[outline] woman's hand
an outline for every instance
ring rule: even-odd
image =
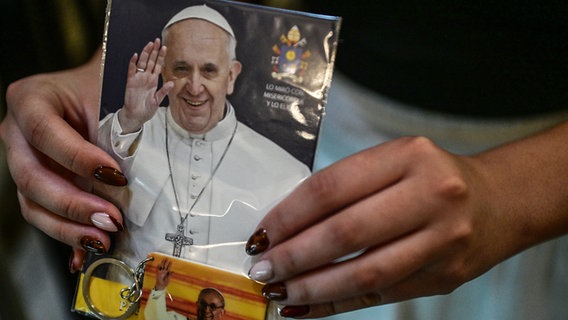
[[[6,146],[9,169],[17,187],[21,212],[25,220],[50,236],[73,247],[74,255],[71,261],[71,271],[79,270],[86,250],[98,253],[105,252],[110,246],[110,240],[107,232],[115,232],[122,229],[122,219],[120,211],[112,204],[90,193],[92,182],[97,181],[121,187],[127,183],[126,178],[120,173],[118,165],[108,154],[91,143],[96,136],[99,116],[100,58],[100,50],[88,64],[72,70],[33,76],[18,81],[9,86],[6,96],[8,111],[0,126],[0,135]]]
[[[425,138],[403,138],[383,144],[345,159],[313,175],[273,209],[260,223],[257,231],[247,243],[247,253],[263,255],[250,271],[251,278],[268,283],[264,288],[265,296],[287,306],[281,312],[284,317],[317,317],[425,296],[449,293],[462,284],[480,275],[501,261],[534,244],[567,231],[567,191],[560,179],[551,179],[552,173],[566,177],[568,152],[560,151],[568,134],[568,124],[555,131],[475,157],[455,156],[441,149]],[[536,150],[550,156],[534,157]]]

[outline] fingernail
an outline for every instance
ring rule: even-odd
[[[249,255],[256,255],[265,251],[269,247],[270,243],[265,229],[259,229],[250,237],[246,245],[246,253]]]
[[[96,239],[86,236],[85,236],[80,241],[83,248],[88,252],[98,255],[102,254],[106,252],[106,248],[102,242]]]
[[[287,298],[287,291],[285,286],[284,283],[280,282],[279,283],[269,284],[265,285],[262,290],[262,293],[265,298],[269,300],[283,300]]]
[[[69,270],[71,274],[75,274],[78,270],[79,269],[75,267],[74,262],[74,252],[72,251],[70,256],[69,263]]]
[[[128,182],[125,176],[119,171],[110,167],[100,166],[95,169],[94,173],[94,177],[100,181],[106,184],[114,186],[125,186]]]
[[[262,282],[266,282],[273,278],[274,275],[272,265],[269,260],[262,260],[257,263],[250,269],[249,273],[249,277],[254,280]]]
[[[303,316],[309,313],[310,309],[311,308],[307,305],[302,305],[304,306],[286,306],[280,310],[280,315],[283,317],[298,317]]]
[[[111,232],[121,231],[124,230],[123,226],[113,217],[106,213],[102,213],[98,212],[91,215],[90,219],[94,226],[100,229]]]

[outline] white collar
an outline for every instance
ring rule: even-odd
[[[218,122],[216,126],[209,131],[203,134],[193,134],[187,131],[174,121],[173,117],[172,117],[170,108],[168,107],[166,111],[166,121],[168,121],[168,124],[172,129],[175,134],[179,136],[183,139],[200,139],[211,142],[230,137],[232,135],[237,119],[233,107],[228,100],[226,103],[226,113],[223,119]]]

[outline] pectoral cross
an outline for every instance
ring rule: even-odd
[[[193,244],[193,239],[184,235],[184,226],[181,222],[177,227],[177,233],[167,233],[165,236],[165,240],[170,241],[168,242],[173,242],[174,246],[172,255],[176,257],[181,257],[181,251],[184,246],[188,246]]]

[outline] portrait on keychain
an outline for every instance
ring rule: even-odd
[[[334,40],[329,38],[337,21],[290,13],[284,14],[275,9],[224,1],[178,1],[162,2],[130,0],[112,2],[103,83],[98,144],[118,161],[129,183],[125,188],[105,187],[96,191],[112,199],[123,211],[125,230],[117,235],[112,255],[130,265],[136,265],[150,253],[155,251],[233,271],[246,271],[248,267],[244,244],[267,211],[310,175],[326,92],[329,83]],[[133,50],[125,54],[124,41],[135,29],[140,45],[127,44]],[[144,17],[148,31],[131,22],[134,16]],[[258,23],[253,36],[250,32],[250,20]],[[156,23],[148,23],[150,15]],[[122,66],[125,73],[115,71]]]
[[[261,285],[241,275],[230,273],[203,265],[154,253],[152,262],[146,265],[144,285],[139,318],[147,320],[182,319],[211,320],[222,320],[238,319],[257,320],[265,319],[267,304],[266,300],[261,294]]]

